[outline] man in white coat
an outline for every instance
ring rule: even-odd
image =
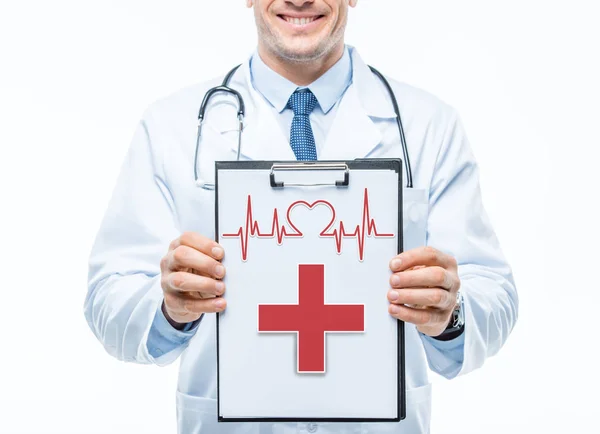
[[[149,106],[138,126],[90,257],[89,287],[84,310],[90,327],[109,353],[121,360],[166,365],[181,357],[177,402],[180,433],[424,433],[429,431],[431,392],[427,368],[450,379],[478,368],[502,347],[517,320],[518,300],[512,275],[482,205],[476,164],[456,111],[431,95],[390,79],[400,106],[412,168],[414,188],[404,190],[404,253],[390,259],[389,309],[380,313],[405,321],[407,418],[399,423],[218,423],[216,412],[216,335],[213,315],[226,309],[225,269],[220,261],[226,253],[214,240],[214,193],[198,188],[194,181],[196,112],[207,90],[219,83],[223,78],[190,87]],[[395,114],[385,89],[353,49],[343,43],[349,7],[355,7],[358,0],[246,0],[254,9],[259,38],[257,52],[234,74],[230,85],[243,95],[247,112],[241,156],[242,160],[342,160],[358,158],[402,158]],[[236,160],[237,148],[237,126],[226,94],[210,100],[197,166],[204,177],[212,176],[215,160]]]

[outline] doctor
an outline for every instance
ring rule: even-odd
[[[85,314],[91,329],[110,354],[125,361],[166,365],[181,357],[177,399],[178,426],[181,433],[429,433],[431,397],[427,368],[450,379],[479,367],[502,347],[517,320],[518,300],[513,279],[482,205],[477,166],[456,110],[422,91],[390,79],[402,115],[413,173],[414,188],[405,189],[405,252],[390,260],[389,309],[380,313],[406,321],[407,418],[399,423],[356,424],[332,423],[217,423],[216,396],[216,338],[214,313],[226,309],[224,278],[226,271],[219,261],[227,253],[214,242],[214,192],[199,188],[194,181],[196,113],[207,90],[223,81],[219,79],[190,87],[149,106],[137,128],[91,254]],[[246,0],[254,10],[259,35],[257,52],[236,72],[229,85],[241,93],[247,105],[240,159],[250,160],[389,158],[403,157],[393,108],[382,82],[372,74],[355,49],[343,43],[349,7],[355,7],[358,0]],[[197,164],[202,178],[213,181],[214,160],[236,160],[237,148],[237,120],[233,97],[224,94],[213,97],[208,107]]]

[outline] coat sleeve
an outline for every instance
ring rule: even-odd
[[[462,293],[464,298],[465,330],[461,337],[449,342],[438,341],[425,335],[421,335],[430,368],[447,379],[467,373],[482,366],[486,359],[496,354],[506,341],[516,322],[518,311],[518,298],[512,272],[503,255],[500,246],[482,203],[479,181],[478,168],[459,118],[453,109],[447,115],[447,126],[434,169],[430,191],[427,237],[427,245],[454,256],[457,260]]]
[[[168,249],[169,243],[179,235],[177,228],[172,197],[164,180],[162,153],[154,149],[147,122],[142,120],[137,127],[91,252],[89,262],[88,290],[84,307],[85,316],[91,329],[109,353],[120,360],[143,363],[167,364],[175,360],[182,351],[193,333],[168,330],[159,308],[163,299],[160,281],[160,261]]]

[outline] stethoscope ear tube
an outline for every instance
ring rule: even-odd
[[[236,97],[238,104],[238,111],[237,115],[244,117],[245,115],[245,106],[243,98],[239,92],[225,85],[221,85],[210,89],[205,95],[199,110],[198,117],[199,122],[202,122],[204,120],[206,109],[211,98],[217,93],[223,92],[228,93]]]

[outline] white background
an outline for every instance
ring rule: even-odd
[[[0,3],[0,153],[2,297],[0,303],[0,433],[175,433],[175,365],[165,369],[121,363],[108,357],[88,329],[81,311],[86,290],[87,256],[138,118],[149,103],[185,85],[225,73],[233,65],[246,59],[255,46],[253,17],[240,0],[202,1],[198,0],[4,1]],[[352,15],[346,41],[358,47],[366,60],[388,74],[436,94],[460,110],[481,169],[484,200],[507,257],[514,267],[521,303],[519,323],[505,348],[479,371],[453,381],[435,379],[433,433],[590,432],[597,426],[598,378],[599,231],[598,192],[600,89],[598,5],[596,1],[508,0],[497,2],[474,0],[373,0],[361,2]]]

